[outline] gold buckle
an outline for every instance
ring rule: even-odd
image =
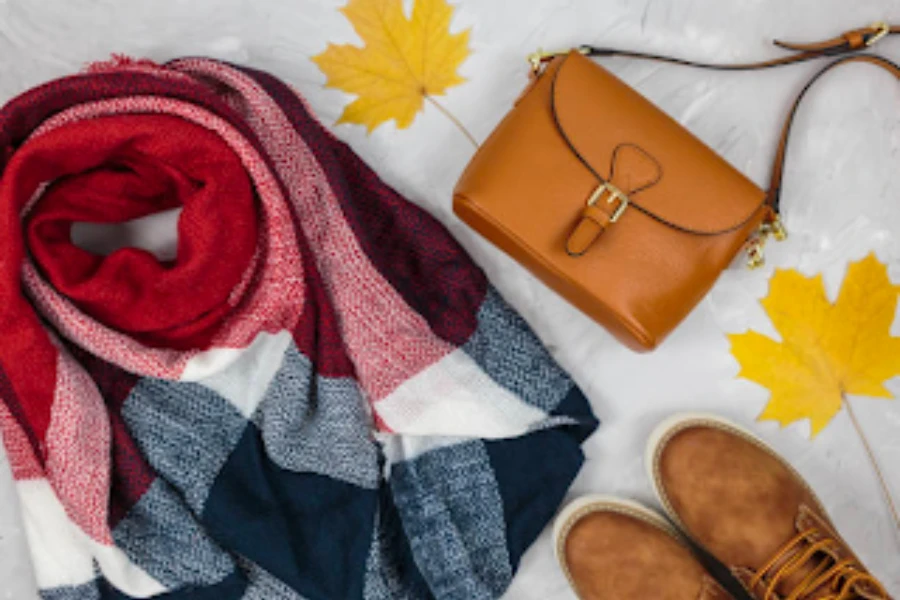
[[[588,199],[587,204],[589,206],[595,205],[605,192],[610,193],[606,203],[612,205],[617,199],[619,203],[614,210],[610,218],[610,223],[616,223],[621,217],[630,204],[630,200],[624,192],[611,183],[605,182],[598,186]]]
[[[890,33],[890,25],[884,21],[877,21],[870,26],[871,29],[875,29],[878,31],[873,36],[866,40],[865,44],[868,48],[872,46]]]

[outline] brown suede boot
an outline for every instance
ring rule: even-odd
[[[673,418],[662,424],[653,435],[648,446],[647,464],[661,502],[671,517],[684,533],[726,565],[752,596],[760,600],[890,600],[886,590],[864,567],[836,531],[818,499],[798,473],[755,436],[735,425],[716,417],[693,415]]]
[[[574,501],[558,517],[554,530],[555,547],[558,560],[579,598],[583,600],[731,600],[732,596],[727,593],[705,571],[677,532],[662,516],[636,503],[600,496],[591,496]]]

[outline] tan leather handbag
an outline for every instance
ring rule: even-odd
[[[635,52],[583,47],[562,54],[542,53],[532,56],[533,76],[530,85],[469,163],[454,192],[454,209],[457,215],[634,350],[653,350],[694,308],[742,248],[748,248],[751,266],[763,263],[762,246],[768,236],[785,237],[778,214],[780,183],[788,136],[796,108],[814,81],[827,71],[847,61],[865,61],[887,68],[900,78],[900,67],[883,58],[861,53],[829,63],[805,86],[792,107],[783,130],[768,192],[760,189],[717,154],[629,86],[587,58],[593,56],[621,56],[651,59],[692,66],[729,70],[746,70],[773,67],[861,50],[900,28],[878,23],[817,44],[775,43],[793,53],[768,62],[734,65],[710,65]]]

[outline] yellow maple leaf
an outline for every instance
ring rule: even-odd
[[[449,28],[454,8],[444,0],[415,0],[410,19],[405,16],[401,0],[350,0],[342,10],[364,43],[364,47],[329,44],[326,50],[312,59],[327,76],[327,86],[339,89],[359,97],[346,107],[338,123],[347,122],[365,125],[370,132],[379,125],[391,119],[395,120],[399,129],[408,127],[422,108],[425,98],[444,93],[447,88],[465,82],[457,73],[458,66],[468,57],[469,30],[451,35]]]
[[[893,398],[884,384],[887,379],[900,374],[900,337],[891,336],[890,331],[895,316],[900,286],[892,284],[885,265],[871,254],[863,260],[850,264],[836,302],[829,303],[821,275],[809,278],[793,270],[778,270],[771,279],[769,295],[761,301],[783,341],[778,342],[757,332],[729,335],[732,353],[741,365],[740,376],[765,386],[771,391],[770,400],[759,418],[779,421],[783,425],[805,418],[810,419],[812,435],[817,435],[840,410],[845,394]]]

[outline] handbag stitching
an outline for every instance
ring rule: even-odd
[[[648,216],[669,227],[685,233],[701,236],[717,236],[735,232],[743,228],[755,218],[760,210],[766,206],[765,196],[746,218],[736,224],[727,228],[719,230],[703,230],[686,227],[670,221],[648,209],[632,199],[631,206]],[[564,63],[570,55],[560,59],[564,62],[552,75],[550,98],[550,105],[553,122],[560,135],[575,157],[602,183],[607,182],[586,159],[577,148],[571,140],[560,122],[557,109],[556,95],[556,85]]]

